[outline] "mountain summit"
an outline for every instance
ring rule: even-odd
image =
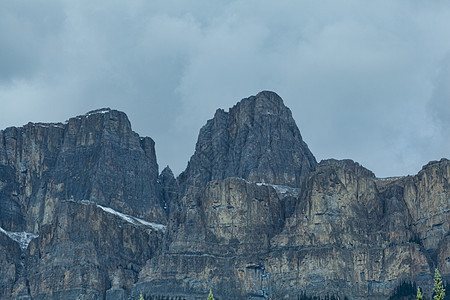
[[[185,184],[197,186],[203,186],[211,180],[220,180],[230,177],[242,178],[250,181],[299,187],[306,176],[315,169],[317,162],[304,141],[289,109],[284,104],[282,99],[274,92],[264,91],[256,95],[242,100],[226,112],[221,109],[217,110],[213,119],[209,120],[200,131],[194,154],[191,159],[185,172],[180,175],[180,181]]]
[[[133,133],[128,117],[122,112],[106,108],[92,111],[62,123],[33,123],[0,131],[0,299],[137,299],[141,293],[146,299],[206,299],[211,288],[218,299],[383,299],[414,298],[418,284],[426,297],[431,297],[433,269],[438,268],[446,282],[450,279],[450,161],[446,159],[429,163],[415,176],[379,179],[369,170],[351,160],[328,159],[317,163],[303,139],[290,111],[276,93],[265,91],[240,101],[228,111],[219,109],[200,131],[195,151],[185,171],[176,179],[168,166],[159,174],[153,139]]]

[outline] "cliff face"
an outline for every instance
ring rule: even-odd
[[[5,296],[45,299],[76,298],[75,295],[85,295],[85,299],[98,299],[104,297],[106,289],[115,288],[129,291],[144,262],[154,254],[162,239],[164,227],[153,227],[145,222],[136,221],[127,215],[162,224],[167,224],[158,178],[158,170],[153,141],[149,138],[141,138],[133,132],[125,113],[103,108],[58,124],[30,123],[20,128],[8,128],[0,133],[0,225],[3,231],[1,248],[6,246],[7,254],[0,257],[5,262],[5,285],[9,291]],[[10,249],[20,241],[23,247],[18,254]],[[27,240],[23,244],[23,238],[28,236]]]
[[[449,202],[450,162],[445,159],[427,164],[417,175],[398,178],[379,179],[370,171],[350,160],[325,160],[318,164],[303,140],[289,110],[274,92],[263,92],[242,100],[227,112],[221,110],[201,129],[195,152],[184,172],[176,179],[168,166],[159,175],[153,140],[134,134],[124,113],[108,109],[97,110],[58,124],[31,123],[19,128],[8,128],[0,133],[0,298],[9,299],[125,299],[136,297],[141,293],[149,299],[205,299],[211,287],[216,299],[297,299],[300,295],[319,296],[334,295],[351,299],[387,299],[402,281],[413,281],[425,289],[425,294],[431,295],[432,275],[436,266],[447,280],[450,274]]]
[[[276,294],[287,294],[294,298],[299,288],[311,294],[324,296],[328,293],[360,299],[370,298],[385,299],[401,279],[424,282],[432,267],[427,260],[426,253],[415,238],[407,206],[402,197],[402,191],[380,191],[379,180],[369,171],[353,163],[333,161],[332,165],[328,162],[320,163],[316,171],[309,179],[307,184],[308,188],[302,196],[292,217],[287,220],[284,231],[272,240],[273,251],[269,256],[267,264],[273,267],[272,271],[276,284]]]
[[[12,292],[16,290],[15,286],[18,278],[17,274],[22,274],[24,266],[21,263],[21,250],[19,244],[10,238],[4,230],[0,229],[0,284],[1,288],[0,291],[0,299],[7,299],[14,293]]]
[[[181,174],[179,180],[185,190],[188,186],[205,186],[210,180],[220,180],[230,177],[237,177],[256,182],[264,182],[299,187],[308,173],[315,169],[316,161],[314,157],[303,140],[290,111],[283,103],[282,99],[276,94],[271,92],[262,92],[257,95],[242,100],[227,112],[219,109],[212,120],[209,120],[200,132],[195,152],[191,159],[185,172]]]
[[[213,284],[221,287],[222,297],[241,297],[246,294],[248,289],[255,290],[255,284],[252,280],[248,281],[247,276],[251,272],[259,272],[260,261],[270,248],[270,239],[282,230],[286,214],[290,214],[295,201],[292,197],[283,198],[271,185],[283,184],[283,188],[298,194],[306,178],[316,167],[316,160],[304,142],[289,110],[277,94],[269,92],[262,92],[255,96],[244,99],[228,111],[218,110],[213,118],[201,129],[195,152],[190,161],[186,170],[178,177],[179,191],[178,201],[171,211],[166,239],[161,255],[152,260],[142,272],[139,287],[151,293],[159,292],[163,295],[183,296],[187,294],[201,296]],[[220,267],[213,263],[217,260],[221,261]],[[225,283],[222,278],[234,278]]]
[[[242,297],[249,291],[253,290],[253,281],[247,282],[249,274],[259,268],[261,261],[268,252],[270,247],[270,240],[276,233],[281,232],[283,224],[283,215],[281,202],[275,190],[271,187],[248,182],[238,178],[227,178],[222,181],[210,181],[200,197],[200,207],[191,208],[183,207],[174,212],[167,231],[166,242],[161,254],[148,261],[146,265],[140,274],[139,284],[135,287],[136,295],[140,290],[149,295],[177,297],[204,298],[204,294],[213,285],[216,297],[235,299]]]
[[[7,200],[3,201],[5,217],[0,225],[9,229],[19,231],[24,229],[25,224],[30,232],[38,229],[29,227],[47,223],[51,220],[53,207],[60,200],[89,200],[131,214],[161,222],[165,221],[164,212],[161,205],[159,185],[157,184],[158,170],[153,140],[149,138],[141,138],[131,130],[131,126],[125,114],[114,110],[104,109],[71,119],[65,124],[28,124],[21,128],[9,128],[1,132],[2,145],[0,152],[2,194]]]

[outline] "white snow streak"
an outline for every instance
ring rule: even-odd
[[[118,212],[111,208],[102,206],[97,204],[97,206],[106,212],[113,214],[132,224],[137,225],[142,225],[149,226],[158,231],[165,231],[166,229],[166,225],[149,222],[141,219]]]
[[[374,180],[379,181],[393,181],[398,180],[404,177],[400,176],[397,176],[399,177],[391,177],[381,178],[377,178]]]
[[[64,129],[65,128],[64,124],[60,123],[36,123],[33,125],[44,128],[48,128],[52,127]]]
[[[2,232],[15,241],[19,243],[20,247],[24,250],[26,250],[28,246],[32,239],[36,238],[39,236],[32,233],[24,232],[12,232],[6,231],[2,228],[0,226],[0,231]]]
[[[105,114],[110,112],[112,110],[106,109],[104,110],[98,110],[89,112],[85,114],[85,116],[89,116],[97,114]]]
[[[299,191],[300,189],[287,186],[278,185],[265,183],[256,183],[256,185],[261,186],[269,186],[275,189],[276,192],[282,194],[292,193],[295,194],[299,193]]]

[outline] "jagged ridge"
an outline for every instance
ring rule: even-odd
[[[445,159],[427,164],[417,175],[383,180],[376,178],[371,171],[350,160],[325,160],[318,164],[302,138],[290,111],[276,93],[266,91],[240,101],[228,111],[218,110],[200,131],[196,149],[185,171],[176,179],[168,166],[159,175],[153,139],[138,137],[125,114],[108,108],[95,110],[61,123],[30,123],[20,128],[8,128],[0,132],[0,227],[0,268],[2,292],[0,298],[25,298],[42,299],[75,298],[81,295],[87,299],[125,299],[144,293],[148,298],[204,299],[212,286],[216,298],[231,299],[249,298],[294,299],[305,292],[311,296],[337,295],[354,299],[386,299],[400,281],[414,280],[427,291],[433,268],[437,266],[446,279],[450,273],[449,204],[450,162]],[[7,232],[29,232],[37,236],[23,249]]]

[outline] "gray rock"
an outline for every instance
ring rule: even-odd
[[[24,267],[22,264],[21,254],[21,250],[18,244],[11,239],[6,233],[0,230],[0,285],[0,299],[7,299],[13,294],[15,285],[17,280],[23,272]]]
[[[415,176],[379,179],[369,170],[350,160],[324,160],[318,164],[302,139],[289,110],[274,92],[262,92],[238,103],[227,112],[221,110],[201,129],[195,152],[184,172],[176,179],[168,166],[159,175],[153,139],[140,137],[132,131],[130,123],[124,113],[108,109],[93,111],[63,123],[30,123],[20,128],[10,127],[0,133],[0,299],[135,299],[141,293],[148,299],[205,299],[212,288],[216,299],[294,299],[305,293],[310,296],[334,295],[351,299],[387,299],[402,281],[416,281],[423,289],[427,297],[431,296],[432,276],[436,266],[446,280],[450,280],[450,162],[446,159],[429,163]],[[29,244],[23,242],[22,236],[31,237]]]
[[[139,272],[146,261],[155,255],[163,237],[164,232],[147,225],[130,222],[130,220],[109,210],[105,210],[95,204],[67,201],[57,203],[55,209],[55,217],[50,224],[41,226],[39,238],[32,240],[28,248],[27,261],[28,272],[27,276],[30,292],[33,298],[62,297],[62,294],[54,295],[54,291],[59,291],[70,298],[73,293],[77,293],[89,299],[102,299],[106,290],[111,288],[116,289],[121,288],[131,292],[131,288],[137,279]]]
[[[126,299],[126,294],[125,290],[121,289],[110,289],[106,291],[106,300],[122,300]]]
[[[4,262],[5,269],[0,270],[7,289],[14,298],[53,299],[66,298],[103,299],[106,290],[114,283],[129,292],[146,260],[152,257],[161,243],[164,232],[157,229],[168,223],[158,179],[158,170],[153,139],[140,137],[131,130],[131,125],[124,113],[108,109],[101,109],[70,119],[65,123],[31,123],[19,128],[12,127],[0,132],[0,226],[7,231],[25,231],[39,236],[18,257],[9,255],[0,257]],[[0,247],[18,246],[17,242],[2,238]],[[145,221],[164,224],[153,226]]]
[[[174,209],[177,204],[180,195],[180,191],[178,183],[171,169],[167,166],[163,170],[159,176],[158,181],[160,184],[162,192],[163,207],[165,211],[167,216],[169,216],[170,211]]]
[[[186,171],[180,175],[179,181],[185,191],[188,186],[204,187],[210,180],[220,180],[230,177],[237,177],[256,182],[261,182],[299,187],[308,173],[314,170],[317,163],[314,157],[303,140],[290,111],[283,103],[283,101],[276,93],[266,91],[242,100],[227,112],[221,109],[217,110],[215,116],[200,131],[194,154],[188,164]]]

